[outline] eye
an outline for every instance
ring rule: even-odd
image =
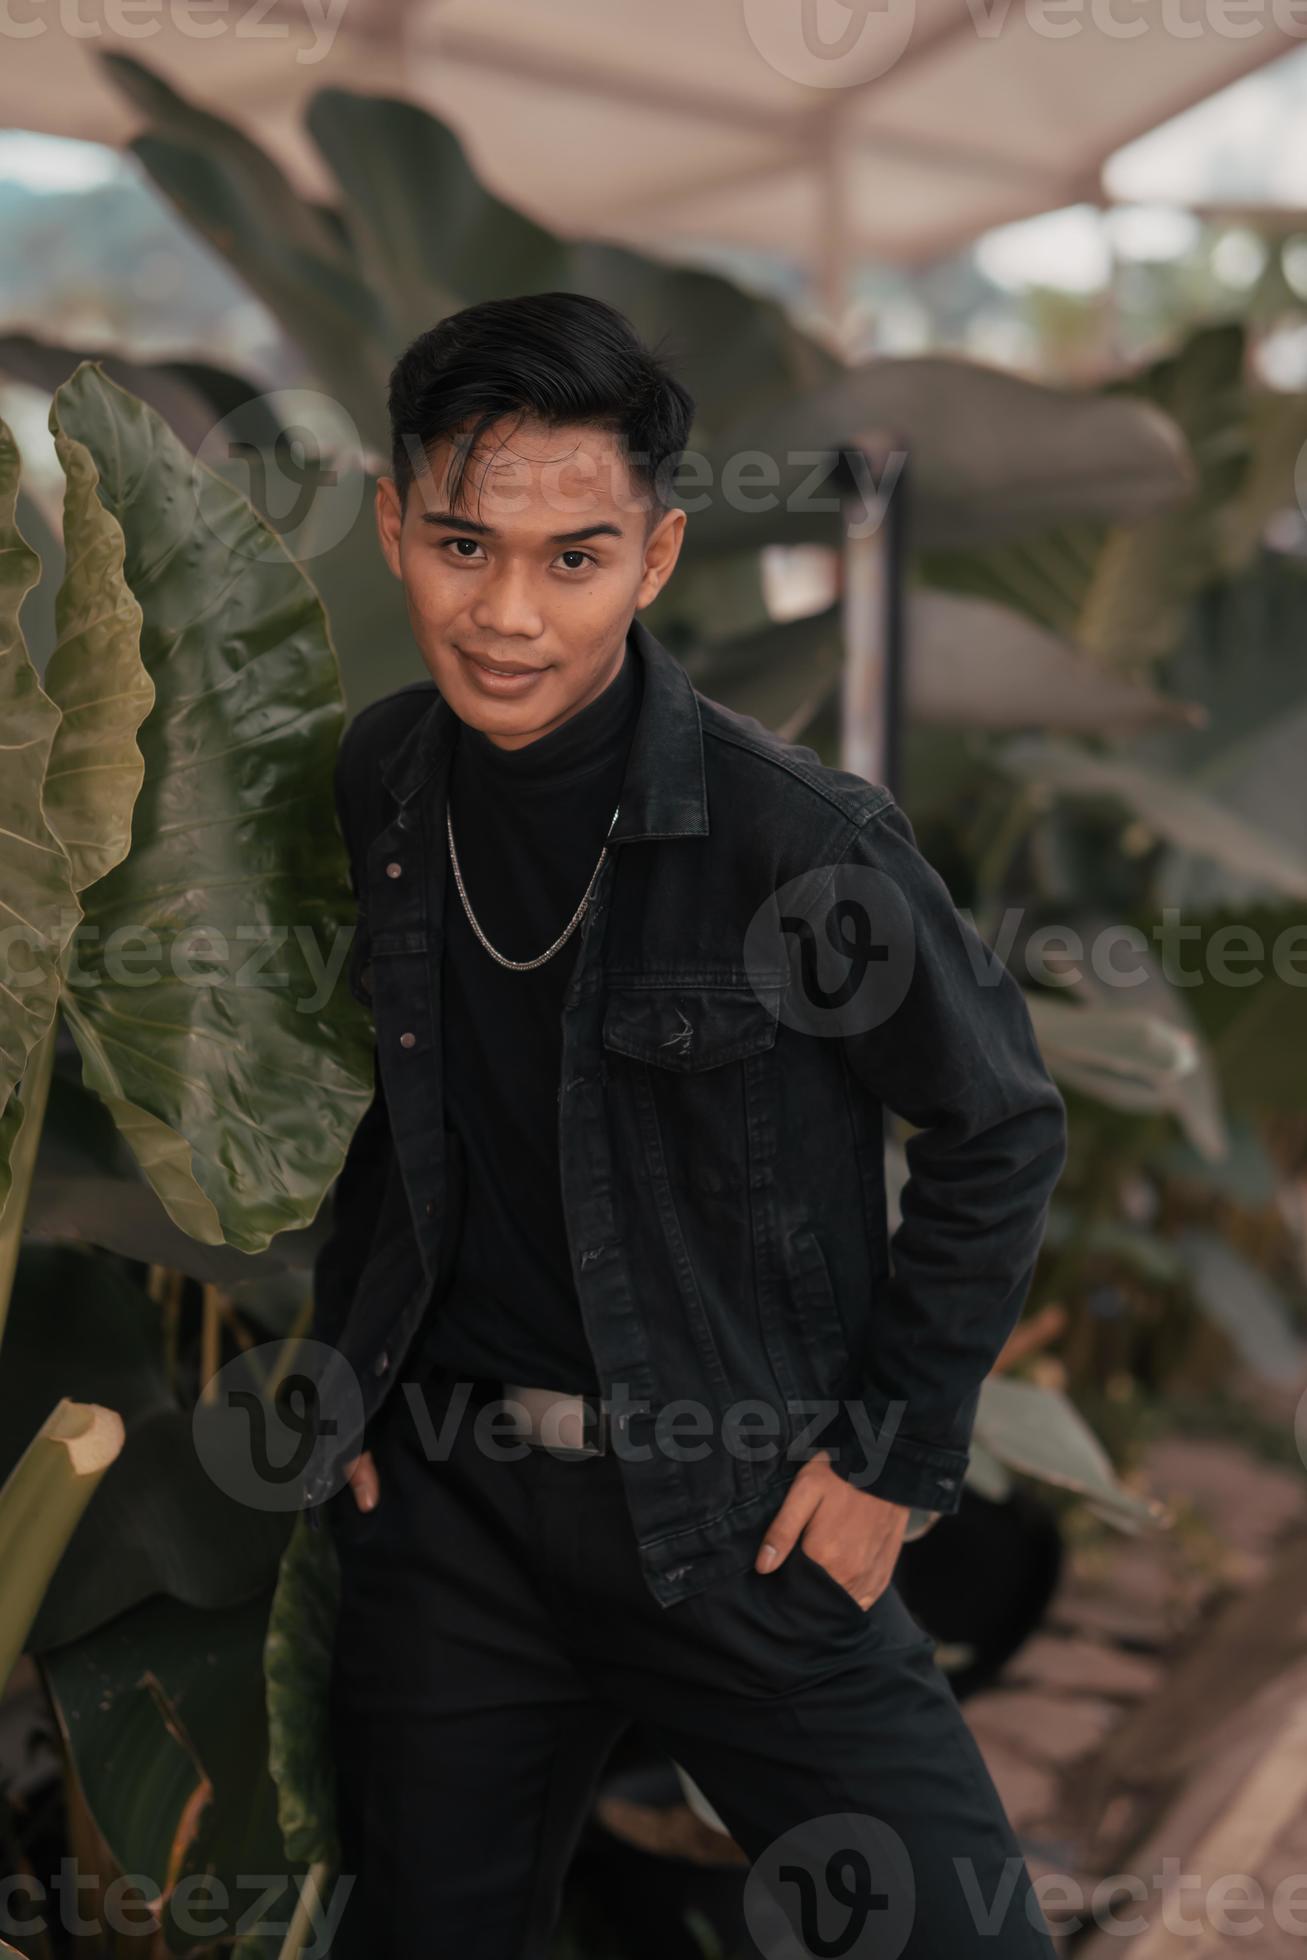
[[[452,546],[455,550],[450,554],[462,557],[466,555],[458,551],[457,547],[468,546],[474,552],[481,548],[476,540],[468,537],[456,537],[441,541],[441,548],[447,550]]]
[[[582,561],[578,564],[569,564],[566,569],[570,571],[579,571],[587,564],[594,564],[598,562],[592,555],[577,548],[569,548],[560,554],[561,559]]]

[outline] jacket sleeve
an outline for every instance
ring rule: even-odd
[[[889,933],[909,943],[890,947],[900,977],[883,1003],[887,1011],[851,1020],[842,1045],[855,1084],[914,1126],[905,1146],[909,1175],[901,1197],[901,1221],[889,1245],[890,1268],[872,1305],[870,1351],[863,1357],[864,1407],[851,1453],[841,1448],[834,1465],[862,1487],[893,1502],[946,1514],[958,1509],[981,1385],[1022,1312],[1042,1240],[1050,1197],[1066,1161],[1065,1102],[1044,1066],[1021,987],[953,903],[943,880],[920,852],[908,818],[892,797],[867,820],[846,860],[876,872]]]
[[[331,1192],[331,1230],[316,1255],[313,1268],[313,1312],[310,1330],[312,1338],[334,1344],[344,1326],[358,1280],[369,1257],[382,1204],[393,1147],[379,1063],[374,1042],[374,1097],[352,1136],[344,1162]],[[337,820],[348,854],[350,884],[357,906],[354,935],[346,967],[352,992],[362,1005],[368,1004],[367,965],[369,949],[366,912],[360,898],[360,882],[355,854],[358,847],[346,788],[349,730],[336,751],[334,791]]]

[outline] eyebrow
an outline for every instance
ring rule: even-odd
[[[439,511],[425,511],[420,518],[423,523],[441,525],[476,536],[496,537],[500,534],[491,526],[453,512]],[[592,525],[550,535],[548,542],[561,545],[579,543],[598,536],[612,536],[620,539],[625,535],[620,526],[610,521],[604,521]]]

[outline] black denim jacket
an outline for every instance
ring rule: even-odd
[[[703,696],[637,617],[630,633],[646,682],[608,858],[585,916],[563,1015],[559,1113],[560,1172],[575,1284],[611,1419],[648,1584],[667,1605],[752,1562],[762,1529],[806,1455],[827,1447],[838,1471],[885,1498],[947,1514],[958,1507],[980,1385],[1021,1313],[1066,1147],[1066,1106],[1043,1065],[1020,987],[958,911],[889,790],[837,769]],[[348,975],[376,1021],[376,1097],[355,1134],[334,1194],[334,1229],[316,1264],[313,1336],[337,1348],[345,1397],[322,1396],[330,1438],[304,1488],[309,1504],[326,1495],[404,1370],[425,1314],[438,1312],[461,1222],[461,1157],[443,1118],[440,1018],[445,792],[455,718],[430,680],[375,701],[350,724],[338,755],[337,806],[360,908]],[[898,1232],[887,1235],[883,1107],[912,1124]]]

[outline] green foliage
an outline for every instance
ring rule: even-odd
[[[254,1931],[247,1919],[261,1906],[262,1923],[287,1928],[296,1902],[296,1868],[279,1843],[275,1788],[267,1768],[268,1738],[259,1665],[270,1609],[267,1594],[231,1608],[202,1612],[169,1599],[151,1599],[79,1640],[43,1655],[42,1670],[82,1794],[116,1871],[150,1881],[168,1950],[181,1953],[210,1947],[215,1936]],[[214,1889],[188,1887],[177,1897],[179,1886],[207,1873]]]
[[[0,1476],[8,1473],[46,1412],[61,1395],[116,1410],[126,1426],[126,1445],[101,1482],[56,1571],[31,1635],[32,1651],[43,1652],[83,1638],[152,1597],[166,1595],[198,1610],[223,1608],[270,1592],[290,1524],[284,1514],[253,1509],[220,1489],[194,1449],[191,1408],[167,1373],[159,1306],[117,1261],[89,1246],[27,1247],[20,1263],[0,1365]]]
[[[301,1514],[282,1560],[264,1651],[270,1743],[270,1768],[278,1789],[278,1817],[288,1856],[306,1864],[335,1864],[338,1859],[332,1767],[326,1721],[327,1696],[340,1579],[333,1542],[328,1530],[311,1531]]]

